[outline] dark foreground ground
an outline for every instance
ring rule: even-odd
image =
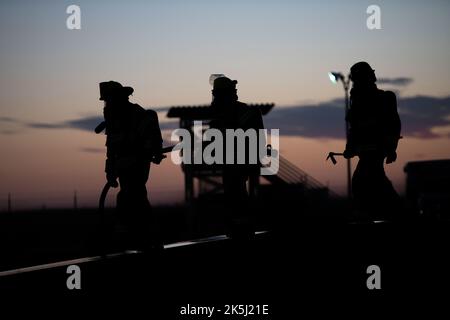
[[[346,221],[296,221],[256,235],[253,239],[238,241],[222,236],[200,241],[172,244],[183,239],[174,237],[182,228],[165,239],[165,249],[146,253],[124,253],[110,248],[107,256],[103,258],[94,249],[85,247],[89,242],[89,234],[95,231],[95,223],[91,222],[89,229],[85,222],[63,232],[54,218],[56,233],[46,229],[49,239],[35,230],[16,238],[9,234],[10,241],[16,241],[15,245],[4,246],[0,279],[0,294],[5,298],[14,299],[25,307],[25,297],[43,300],[39,306],[52,311],[62,299],[78,311],[87,303],[106,314],[126,311],[130,319],[288,319],[317,318],[325,313],[331,316],[356,314],[362,320],[375,312],[388,316],[392,310],[411,313],[417,308],[425,308],[430,312],[439,308],[448,312],[450,294],[449,223],[444,221],[429,221],[414,219],[398,222],[364,223],[350,223]],[[68,278],[67,269],[73,263],[81,269],[81,290],[68,290],[66,283]],[[366,268],[376,264],[380,269],[381,290],[369,290],[366,283],[369,276]],[[188,307],[215,307],[213,315],[183,315],[182,309]],[[243,305],[234,308],[235,313],[245,312],[245,305],[259,305],[260,315],[230,314],[233,309],[226,305]],[[30,266],[38,266],[33,269],[19,269]],[[258,308],[246,307],[255,313]],[[269,314],[262,314],[263,304],[265,309]],[[42,266],[57,261],[61,263]],[[139,312],[140,316],[130,315]]]

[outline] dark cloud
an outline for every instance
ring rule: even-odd
[[[57,123],[27,123],[26,125],[31,128],[46,129],[77,129],[94,132],[96,126],[103,121],[103,117],[99,116],[93,116],[71,120],[66,121]],[[178,121],[165,121],[160,123],[161,130],[165,130],[174,129],[178,127]]]
[[[103,121],[103,117],[97,116],[99,117],[89,117],[72,120],[66,122],[67,127],[72,128],[84,130],[93,132],[96,126]]]
[[[171,121],[160,122],[160,129],[163,130],[173,130],[179,128],[179,123],[178,121],[174,121],[170,120]]]
[[[280,128],[281,135],[296,136],[300,136],[314,138],[345,138],[344,110],[344,99],[337,99],[331,101],[325,102],[315,105],[305,105],[281,108],[276,108],[265,118],[265,124],[267,128]],[[423,138],[434,138],[439,136],[432,132],[432,128],[440,126],[450,126],[450,96],[441,98],[426,96],[415,96],[417,97],[400,98],[398,101],[398,107],[402,123],[402,136],[413,136]]]
[[[14,118],[5,116],[0,116],[0,122],[18,122],[18,120]]]
[[[344,112],[344,99],[335,99],[317,104],[310,104],[287,107],[276,107],[264,120],[267,128],[279,128],[282,135],[293,136],[300,136],[312,138],[338,138],[343,139],[345,135]],[[431,129],[441,126],[450,126],[450,96],[441,98],[428,96],[416,96],[398,99],[398,107],[402,122],[402,135],[424,138],[433,138],[440,137]],[[93,132],[94,128],[104,119],[100,116],[96,117],[91,116],[53,124],[39,123],[29,123],[28,127],[37,128],[56,129],[67,128],[78,129]],[[178,121],[164,121],[160,123],[161,130],[172,130],[178,127]]]
[[[89,131],[94,131],[94,128],[104,119],[99,116],[90,116],[92,117],[78,118],[80,119],[69,120],[64,122],[52,123],[28,123],[27,126],[32,128],[47,129],[58,129],[71,128],[84,130]]]
[[[2,130],[1,129],[0,134],[5,135],[12,135],[18,132],[14,131],[15,130]]]
[[[381,78],[377,79],[377,83],[380,84],[388,84],[396,86],[406,86],[413,82],[413,80],[412,78],[404,77],[399,77],[395,78]]]
[[[80,148],[81,151],[89,153],[105,153],[105,149],[103,148],[86,147],[84,147]]]
[[[6,116],[0,116],[0,122],[1,126],[0,131],[0,135],[12,135],[17,133],[21,130],[18,130],[17,126],[20,125],[20,121],[17,119],[12,117]]]
[[[439,136],[432,132],[432,128],[440,126],[450,126],[450,96],[441,98],[425,96],[417,96],[408,98],[400,99],[399,104],[399,110],[403,125],[403,135],[414,136],[424,138],[434,138]]]
[[[159,113],[161,112],[164,113],[168,112],[170,108],[173,108],[171,107],[156,107],[151,109]]]
[[[53,124],[49,123],[28,123],[27,126],[31,128],[46,129],[59,129],[64,128],[67,126],[63,123],[57,123]]]
[[[289,107],[283,107],[275,108],[264,120],[266,128],[279,128],[281,135],[325,138],[332,137],[343,137],[345,125],[343,121],[344,115],[343,100],[335,100],[315,105],[305,105]]]

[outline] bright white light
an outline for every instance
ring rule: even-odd
[[[335,84],[336,82],[337,84],[337,78],[334,73],[330,72],[328,72],[328,75],[331,82]]]

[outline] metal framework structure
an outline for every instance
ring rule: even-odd
[[[197,197],[204,195],[220,193],[222,190],[222,172],[219,166],[202,164],[183,164],[182,169],[184,173],[185,189],[185,200],[188,205]],[[324,191],[328,194],[328,188],[280,155],[279,162],[279,170],[277,174],[261,176],[270,184],[276,186],[301,188],[310,191]],[[203,125],[207,125],[214,115],[208,105],[202,105],[198,106],[182,106],[170,108],[167,115],[168,118],[179,118],[179,126],[192,132],[194,121],[203,121]],[[264,104],[249,104],[250,107],[260,109],[262,115],[265,116],[276,106],[272,103],[266,103]],[[260,178],[255,181],[249,181],[249,192],[252,193],[258,189]]]

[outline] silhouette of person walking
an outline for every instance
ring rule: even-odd
[[[155,218],[151,211],[151,206],[147,196],[146,183],[148,179],[150,170],[150,161],[159,164],[161,160],[162,138],[156,111],[146,110],[137,104],[129,103],[129,96],[135,91],[130,87],[123,87],[120,83],[113,81],[100,83],[100,100],[104,100],[104,123],[100,125],[106,128],[106,138],[107,156],[105,170],[108,183],[115,188],[119,186],[117,178],[120,184],[120,190],[117,196],[117,212],[119,223],[126,229],[125,245],[134,247],[134,249],[148,249],[152,246],[159,245]]]
[[[259,179],[260,171],[260,163],[254,164],[250,163],[250,150],[257,150],[258,144],[255,148],[251,148],[247,139],[245,146],[245,150],[238,149],[237,143],[234,146],[234,160],[233,164],[224,163],[222,177],[225,199],[225,206],[227,211],[227,232],[230,237],[246,237],[253,234],[251,216],[249,205],[250,196],[247,190],[247,181],[250,180],[252,185]],[[226,129],[241,129],[245,131],[249,129],[263,129],[264,127],[261,113],[259,109],[250,107],[243,103],[238,101],[237,91],[236,87],[237,81],[224,77],[219,77],[213,81],[213,100],[210,107],[213,108],[215,116],[209,125],[213,128],[219,129],[222,133],[224,138],[224,155],[226,155],[226,146],[229,141],[226,141]],[[244,164],[237,164],[237,158],[239,152],[245,152],[245,159]]]
[[[369,219],[387,218],[398,210],[400,202],[398,195],[384,171],[384,160],[388,164],[395,162],[397,158],[396,149],[400,138],[401,122],[397,110],[396,95],[390,91],[384,91],[377,88],[375,72],[367,62],[358,62],[351,67],[350,75],[353,85],[350,94],[350,108],[346,119],[349,124],[349,134],[344,157],[350,158],[358,155],[359,161],[352,178],[353,195],[357,209],[363,214],[367,214]]]

